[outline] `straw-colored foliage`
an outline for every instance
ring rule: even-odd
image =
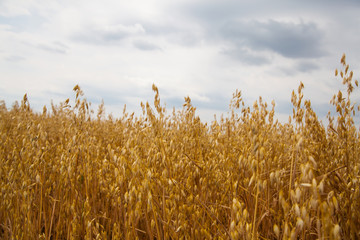
[[[303,99],[303,83],[292,95],[293,113],[288,123],[280,123],[274,119],[274,104],[269,107],[260,97],[251,108],[244,105],[240,92],[236,91],[231,102],[229,117],[207,124],[202,122],[195,114],[195,108],[187,96],[182,110],[168,114],[160,103],[158,88],[152,86],[155,93],[154,109],[148,103],[142,104],[143,115],[137,116],[124,112],[121,118],[105,117],[103,103],[95,116],[78,85],[74,89],[76,96],[73,104],[68,99],[50,111],[44,107],[43,113],[36,113],[31,109],[26,94],[20,104],[15,104],[8,110],[3,102],[0,107],[0,239],[227,239],[360,239],[359,129],[353,121],[355,113],[359,111],[349,97],[357,84],[343,56],[341,62],[344,70],[339,73],[347,91],[337,93],[331,101],[337,112],[328,116],[329,122],[327,127],[320,122],[309,101]]]

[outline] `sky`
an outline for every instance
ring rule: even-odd
[[[291,91],[297,89],[301,80],[305,85],[304,98],[311,100],[313,108],[321,119],[325,119],[327,112],[334,109],[328,104],[333,95],[344,88],[334,74],[336,68],[341,69],[340,59],[344,52],[356,80],[360,72],[360,0],[337,1],[333,0],[304,1],[282,0],[220,0],[152,0],[142,1],[102,0],[0,0],[0,100],[4,100],[8,109],[16,101],[20,101],[26,92],[33,110],[40,111],[44,105],[50,106],[51,100],[56,104],[68,98],[74,99],[73,86],[79,84],[96,113],[96,106],[104,100],[106,113],[120,118],[125,103],[129,112],[141,113],[140,102],[153,102],[154,94],[151,87],[154,83],[159,89],[161,101],[171,114],[173,107],[181,109],[185,97],[189,95],[200,119],[209,122],[223,114],[226,118],[232,94],[239,89],[245,102],[250,107],[260,96],[268,103],[275,101],[276,117],[285,122],[292,112]],[[355,90],[353,100],[360,102],[359,91]]]

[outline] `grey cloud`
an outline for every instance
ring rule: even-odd
[[[253,11],[253,6],[252,2],[242,1],[226,1],[226,5],[223,1],[212,1],[210,0],[205,2],[197,1],[193,1],[188,4],[183,5],[180,9],[191,18],[193,18],[198,21],[203,22],[206,24],[210,24],[213,26],[238,16],[242,16],[249,12]]]
[[[286,16],[292,16],[296,18],[302,18],[304,12],[309,13],[314,13],[321,17],[326,17],[327,14],[335,14],[333,13],[341,14],[342,11],[347,12],[348,9],[360,8],[360,1],[356,0],[346,0],[342,1],[334,0],[321,0],[315,1],[311,0],[295,1],[291,1],[275,0],[271,1],[271,5],[267,0],[241,0],[243,1],[233,0],[220,1],[214,0],[209,0],[205,1],[191,1],[187,4],[183,4],[179,9],[189,16],[188,17],[207,23],[211,23],[211,26],[224,23],[226,21],[240,18],[243,19],[249,19],[258,17],[263,19],[272,16],[281,17],[286,11]],[[340,22],[342,19],[338,18]]]
[[[85,28],[77,33],[73,35],[73,39],[83,42],[94,44],[106,45],[119,44],[123,40],[131,36],[137,35],[145,33],[145,30],[141,24],[128,25],[116,24],[111,25],[103,26],[93,26]]]
[[[176,33],[169,37],[169,42],[177,44],[182,46],[189,47],[193,47],[198,46],[203,38],[196,33],[184,30],[179,29],[179,32]]]
[[[146,33],[152,35],[156,36],[157,35],[164,35],[172,34],[178,32],[179,29],[175,27],[163,22],[159,23],[147,22],[142,22],[141,25],[145,30],[146,28]]]
[[[144,23],[143,26],[145,27],[147,35],[156,36],[165,36],[168,42],[179,45],[184,46],[190,47],[197,46],[204,38],[200,32],[195,32],[182,26],[176,26],[165,23]]]
[[[168,43],[191,47],[195,46],[201,42],[204,38],[203,34],[199,32],[196,32],[181,25],[174,25],[164,22],[159,23],[157,22],[141,22],[131,25],[116,24],[104,25],[97,25],[85,26],[72,35],[71,38],[73,40],[90,44],[101,45],[119,45],[128,39],[134,39],[131,44],[135,47],[141,50],[155,50],[161,48],[150,42],[136,40],[142,37],[147,37],[164,38]]]
[[[141,40],[137,40],[133,42],[134,47],[140,50],[147,51],[157,50],[161,50],[161,48],[154,44],[146,41]]]
[[[316,63],[307,61],[302,61],[297,64],[296,69],[301,72],[311,72],[315,70],[319,69],[319,67]]]
[[[295,64],[290,67],[286,67],[282,66],[277,68],[281,73],[290,76],[294,76],[299,73],[310,73],[316,70],[320,69],[320,66],[314,62],[312,61],[295,60]]]
[[[37,47],[38,48],[42,50],[54,53],[61,54],[66,54],[68,47],[60,42],[54,42],[51,44],[38,44]]]
[[[262,65],[270,63],[270,59],[263,55],[259,55],[252,53],[248,50],[244,48],[233,48],[231,49],[227,49],[222,51],[222,53],[232,57],[246,64],[251,65]]]
[[[236,21],[230,21],[223,25],[220,30],[221,37],[227,40],[238,48],[248,47],[254,50],[270,50],[288,58],[317,58],[325,55],[325,52],[321,48],[321,37],[322,35],[320,29],[313,23],[291,23],[269,20],[268,22],[250,21],[252,22]]]
[[[6,61],[13,62],[19,62],[25,60],[25,58],[21,56],[15,55],[11,55],[13,56],[9,56],[5,58]]]

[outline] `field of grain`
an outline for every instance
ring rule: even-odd
[[[353,121],[355,113],[359,113],[358,105],[351,102],[351,93],[358,84],[348,66],[344,55],[341,61],[343,70],[334,72],[340,77],[348,91],[336,93],[331,101],[337,114],[327,116],[330,122],[326,127],[320,122],[309,101],[303,98],[303,83],[292,94],[293,113],[288,124],[280,123],[274,119],[274,103],[270,106],[260,98],[252,107],[245,106],[239,91],[234,92],[229,116],[205,125],[195,114],[195,108],[187,96],[182,110],[169,115],[161,104],[157,86],[152,86],[155,94],[153,109],[147,102],[141,105],[144,114],[137,116],[125,112],[119,119],[104,116],[104,105],[100,106],[97,113],[93,113],[79,86],[73,88],[76,95],[74,102],[67,100],[50,110],[45,108],[41,114],[31,110],[26,94],[20,104],[15,104],[8,110],[3,102],[0,106],[0,239],[250,239],[360,239],[360,161],[359,128]]]

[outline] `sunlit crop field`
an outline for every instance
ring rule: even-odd
[[[22,101],[8,109],[3,102],[0,106],[0,239],[255,239],[360,239],[360,162],[359,127],[354,124],[354,116],[359,113],[358,105],[351,101],[352,92],[358,85],[343,55],[341,69],[335,73],[348,91],[336,93],[331,101],[336,113],[328,115],[329,124],[325,126],[320,122],[309,101],[303,95],[303,83],[291,95],[293,113],[288,123],[280,123],[274,119],[274,103],[269,105],[260,98],[250,107],[245,105],[240,91],[236,91],[230,104],[230,116],[207,124],[199,119],[189,97],[185,98],[183,109],[169,114],[161,104],[158,88],[154,86],[154,108],[148,103],[141,104],[143,115],[137,116],[124,112],[120,119],[105,116],[103,104],[93,113],[79,86],[74,87],[75,97],[74,102],[68,99],[58,105],[39,113],[32,110],[26,95]]]

